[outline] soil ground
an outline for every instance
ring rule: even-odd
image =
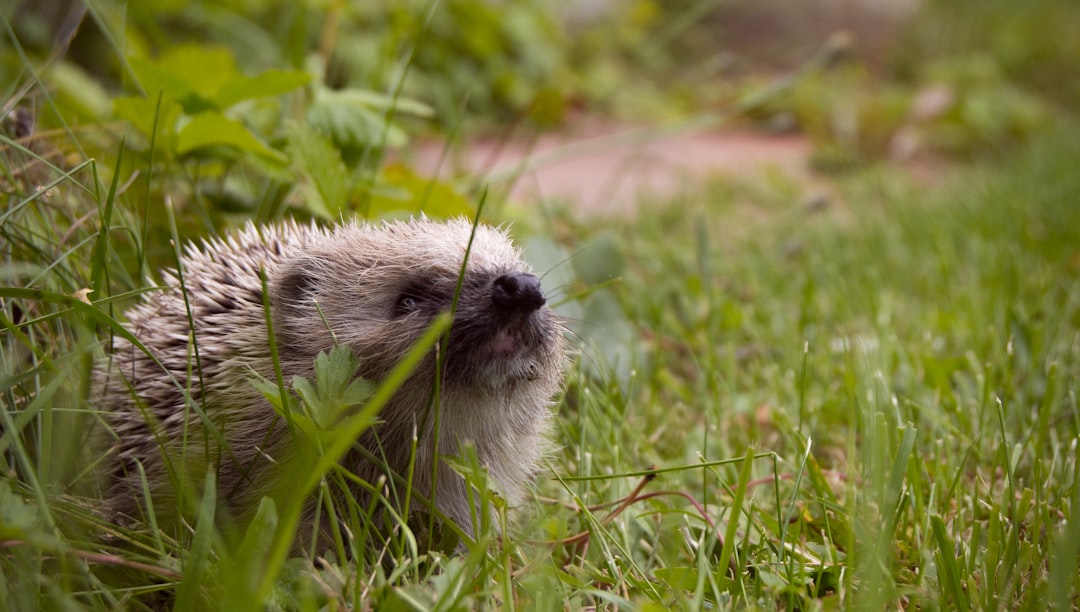
[[[543,198],[563,200],[585,216],[634,213],[642,199],[651,197],[659,199],[674,197],[690,183],[718,175],[743,175],[772,168],[800,177],[807,175],[806,161],[810,151],[810,144],[799,135],[773,135],[740,129],[716,129],[705,131],[676,131],[636,126],[616,126],[590,123],[580,124],[561,133],[545,135],[531,143],[512,140],[481,139],[457,146],[444,155],[446,143],[432,140],[421,143],[413,150],[413,163],[420,172],[445,179],[463,175],[472,176],[489,183],[493,189],[506,189],[513,200],[528,202]]]

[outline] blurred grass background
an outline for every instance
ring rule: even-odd
[[[1077,127],[1080,5],[1065,0],[871,3],[452,0],[441,2],[45,2],[5,3],[0,41],[0,181],[5,199],[0,215],[0,603],[5,609],[207,607],[454,609],[476,608],[1002,608],[1078,606],[1080,304],[1080,132]],[[100,409],[88,402],[90,365],[124,321],[120,313],[173,257],[172,237],[206,237],[251,220],[474,214],[483,199],[487,221],[510,221],[579,342],[558,414],[551,468],[511,529],[454,554],[410,549],[404,536],[373,557],[263,564],[257,547],[231,544],[200,522],[197,530],[117,532],[95,513],[94,458],[83,445]],[[806,177],[773,170],[700,180],[638,203],[637,214],[595,218],[568,201],[513,201],[468,180],[432,180],[410,162],[410,148],[435,135],[460,148],[490,136],[519,144],[599,119],[628,126],[681,124],[702,117],[763,134],[797,134],[812,145]],[[237,603],[235,585],[270,585]]]

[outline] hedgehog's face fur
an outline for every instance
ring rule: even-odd
[[[451,389],[484,387],[497,390],[508,385],[534,383],[550,387],[552,376],[558,377],[563,342],[555,315],[546,305],[537,277],[531,274],[504,233],[483,225],[474,229],[465,220],[443,224],[417,223],[391,225],[375,230],[351,228],[334,234],[328,244],[317,245],[287,262],[271,276],[271,294],[280,352],[292,361],[310,362],[318,352],[330,349],[334,341],[349,346],[361,361],[361,375],[378,381],[410,351],[439,313],[455,311],[448,342],[437,350],[445,351],[443,384]],[[414,376],[413,385],[433,376],[434,353]],[[462,266],[472,234],[472,245],[462,277]]]

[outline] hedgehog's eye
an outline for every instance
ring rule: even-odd
[[[407,286],[400,292],[393,305],[392,315],[395,319],[416,312],[423,312],[432,315],[440,309],[449,306],[450,298],[441,290],[430,283],[422,281],[417,281]]]
[[[419,307],[420,299],[412,292],[405,292],[400,295],[394,304],[393,313],[395,317],[400,317],[416,311]]]

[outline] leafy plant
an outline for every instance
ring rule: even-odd
[[[406,53],[408,76],[400,82],[404,95],[429,101],[437,110],[443,125],[454,126],[463,114],[487,124],[528,116],[534,103],[561,90],[560,80],[566,76],[570,61],[563,53],[563,33],[548,3],[510,0],[494,4],[480,0],[453,0],[436,5],[425,0],[410,0],[403,2],[356,5],[342,12],[342,21],[364,35],[339,39],[336,56],[349,80],[379,90],[397,90],[401,67],[379,59]]]
[[[154,61],[138,56],[129,59],[136,86],[148,95],[116,98],[113,102],[116,116],[129,121],[144,137],[147,143],[155,142],[158,153],[167,157],[196,156],[213,147],[231,148],[242,157],[246,154],[277,169],[283,168],[288,160],[241,121],[229,116],[229,111],[242,102],[274,97],[294,90],[308,82],[309,74],[293,71],[267,71],[251,77],[240,74],[229,50],[219,47],[180,45],[169,49]]]
[[[544,6],[513,3],[516,23],[499,22],[487,2],[469,25],[471,2],[443,15],[446,4],[121,3],[92,2],[73,50],[95,35],[92,52],[52,59],[46,19],[13,23],[18,7],[0,7],[6,37],[0,67],[5,96],[0,157],[0,608],[385,608],[678,609],[753,607],[1038,609],[1074,606],[1079,591],[1080,308],[1078,131],[1067,88],[1045,90],[1066,64],[1071,9],[1039,0],[1029,18],[996,1],[984,12],[954,2],[929,2],[926,15],[971,15],[921,23],[928,50],[895,81],[850,65],[805,80],[785,105],[816,138],[848,149],[840,155],[881,155],[907,126],[924,87],[946,86],[951,104],[917,125],[926,145],[972,156],[970,165],[941,160],[942,178],[929,185],[886,163],[827,178],[831,197],[809,208],[802,183],[774,176],[721,180],[652,205],[641,216],[586,223],[547,203],[517,213],[527,250],[579,340],[553,424],[555,441],[533,499],[511,510],[487,489],[485,468],[467,451],[456,462],[483,510],[474,541],[423,533],[392,511],[385,533],[372,528],[372,506],[335,494],[356,484],[335,463],[393,388],[353,381],[357,363],[341,348],[321,356],[311,377],[256,383],[294,426],[302,457],[236,534],[214,516],[214,487],[208,482],[183,529],[117,525],[102,515],[89,434],[101,418],[90,397],[91,368],[111,334],[130,336],[118,312],[144,289],[146,273],[174,260],[180,241],[247,218],[266,222],[288,213],[336,220],[352,214],[391,215],[402,210],[452,214],[472,206],[453,186],[428,182],[405,163],[384,164],[380,157],[431,115],[422,99],[453,125],[463,104],[453,53],[482,76],[504,74],[507,57],[544,67],[550,49],[509,49],[551,36],[541,28],[518,33]],[[308,492],[340,520],[332,547],[290,557],[300,506]],[[549,85],[545,67],[494,97],[484,78],[469,82],[476,109],[499,106],[490,116],[514,116]],[[685,32],[652,2],[634,2],[625,41],[649,41],[653,31]],[[599,83],[626,98],[636,73],[628,52]],[[132,96],[122,122],[108,122],[111,99]],[[133,100],[144,81],[163,93]],[[708,3],[679,3],[675,15],[687,15]],[[971,38],[936,41],[963,27]],[[202,82],[199,61],[218,76]],[[456,26],[478,40],[453,40]]]

